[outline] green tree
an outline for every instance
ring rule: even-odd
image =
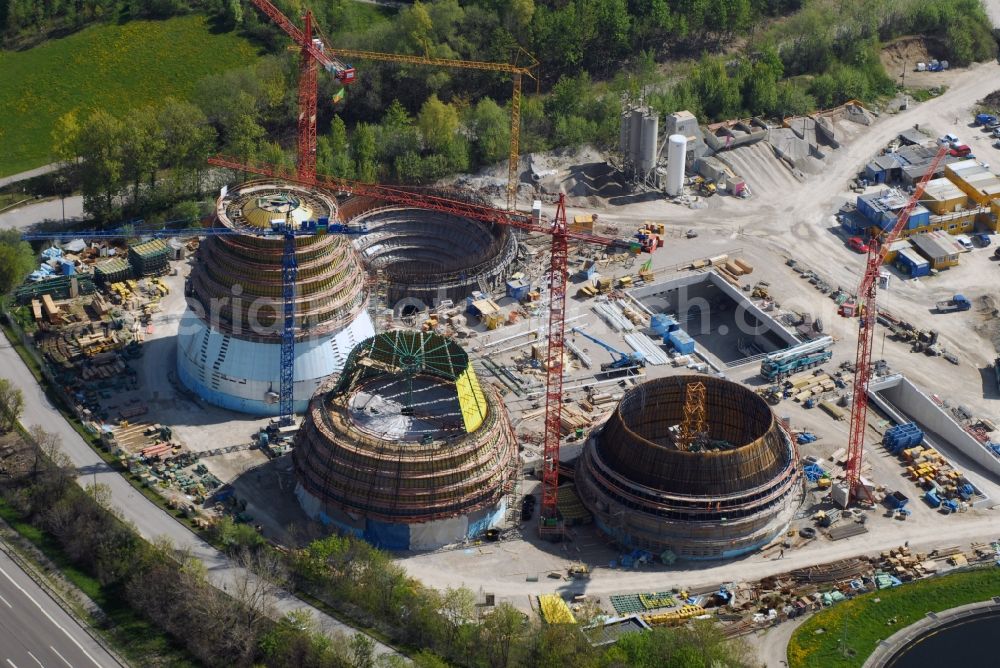
[[[474,146],[477,162],[491,164],[501,161],[507,157],[510,139],[510,126],[507,112],[489,97],[480,100],[468,113],[468,124],[474,138]]]
[[[227,129],[227,145],[229,150],[239,158],[245,161],[252,161],[256,159],[261,151],[266,132],[252,113],[245,112],[233,119],[233,125]]]
[[[22,283],[27,275],[34,269],[36,264],[35,255],[30,245],[26,242],[21,240],[18,230],[11,229],[9,230],[0,230],[0,296],[5,295]]]
[[[58,117],[51,134],[53,153],[58,160],[65,163],[70,163],[75,161],[79,153],[79,148],[78,144],[80,131],[80,126],[76,110],[72,110]]]
[[[408,46],[408,50],[422,55],[430,53],[432,45],[431,37],[434,27],[430,14],[426,5],[419,0],[415,0],[411,6],[400,11],[397,23],[398,28],[408,43],[404,47]]]
[[[132,202],[137,211],[141,206],[142,197],[140,189],[145,180],[149,186],[149,197],[155,189],[157,171],[161,163],[166,145],[164,138],[161,136],[154,110],[148,107],[130,112],[125,120],[123,129],[124,139],[122,146],[123,170],[123,179],[132,185]]]
[[[354,164],[350,157],[346,126],[343,120],[339,115],[335,115],[331,123],[329,134],[318,137],[317,156],[318,170],[322,173],[344,178],[354,178]]]
[[[534,0],[510,0],[507,12],[508,25],[515,30],[521,31],[529,26],[535,11],[535,4]]]
[[[167,97],[163,102],[157,117],[158,131],[164,147],[162,165],[172,171],[175,190],[180,193],[194,193],[200,195],[201,189],[201,176],[205,168],[206,160],[214,148],[217,137],[215,129],[210,125],[203,111],[191,103]]]
[[[112,217],[115,209],[115,198],[122,188],[125,171],[125,157],[123,148],[127,141],[124,124],[106,111],[98,110],[92,114],[82,126],[79,137],[79,148],[81,159],[82,188],[84,201],[84,210],[93,217],[103,221]]]
[[[20,418],[24,405],[23,395],[20,389],[16,387],[6,378],[0,378],[0,433],[4,433],[12,430]],[[2,261],[2,249],[0,249],[0,261]]]
[[[359,123],[356,127],[352,138],[351,147],[355,163],[355,172],[359,180],[370,183],[375,182],[378,170],[375,126],[365,123]]]
[[[431,95],[422,106],[418,115],[418,125],[424,140],[429,148],[436,152],[444,152],[453,141],[459,126],[459,114],[453,105],[440,101],[436,95]]]

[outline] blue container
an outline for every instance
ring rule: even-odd
[[[930,507],[935,508],[939,507],[941,503],[940,499],[934,491],[927,491],[924,496],[925,501]]]
[[[676,329],[668,334],[666,341],[680,354],[690,354],[694,352],[695,348],[695,342],[684,330]]]
[[[75,265],[71,262],[67,261],[63,261],[61,265],[63,275],[70,276],[75,275],[76,273]]]
[[[668,333],[679,329],[679,325],[673,317],[667,314],[660,313],[652,316],[651,321],[651,328],[654,334],[658,336],[666,336]]]
[[[506,292],[508,296],[518,301],[522,301],[526,299],[530,290],[530,285],[524,281],[520,280],[511,280],[506,282]]]

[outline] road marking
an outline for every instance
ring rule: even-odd
[[[0,600],[10,608],[12,609],[13,607],[1,594],[0,596]]]
[[[7,658],[6,661],[8,664],[14,668],[17,668],[16,664],[13,663],[11,659]]]
[[[40,667],[45,668],[43,664],[29,651],[28,650],[28,654]]]
[[[59,658],[68,666],[71,668],[73,668],[71,664],[52,646],[50,644],[50,650],[52,650],[56,655]]]
[[[97,667],[101,668],[101,664],[96,661],[69,632],[54,619],[42,606],[0,566],[0,574],[2,574],[19,590],[30,600],[31,600],[47,619],[64,633],[68,639],[74,643],[83,654]],[[14,665],[8,658],[8,662]],[[70,666],[69,662],[65,662]]]

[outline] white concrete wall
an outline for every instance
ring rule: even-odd
[[[1000,460],[986,447],[975,439],[944,410],[901,374],[874,380],[869,384],[869,398],[878,406],[887,413],[904,422],[916,421],[945,440],[952,447],[982,466],[1000,482]],[[901,416],[887,404],[886,400],[907,415]]]

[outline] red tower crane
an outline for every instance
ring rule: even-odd
[[[552,237],[549,275],[549,325],[546,361],[546,394],[542,473],[542,498],[539,530],[544,535],[558,534],[561,529],[557,512],[558,469],[561,434],[565,309],[568,272],[568,244],[571,239],[606,246],[615,244],[613,239],[571,230],[567,224],[564,196],[560,195],[555,218],[535,220],[528,214],[438,196],[434,196],[396,187],[363,183],[329,176],[305,175],[270,165],[246,164],[233,157],[217,156],[209,159],[210,164],[231,169],[299,183],[327,190],[367,196],[401,205],[433,210],[457,216],[509,226],[529,232],[546,234]]]
[[[356,73],[354,68],[325,52],[325,47],[322,41],[313,37],[312,12],[307,10],[304,16],[304,29],[300,29],[295,25],[274,5],[268,0],[250,0],[254,5],[287,33],[301,49],[300,72],[298,98],[299,107],[297,145],[297,170],[299,175],[308,179],[316,176],[317,114],[317,76],[318,64],[321,64],[339,80],[346,85],[354,82]]]
[[[871,376],[871,359],[877,313],[877,288],[880,269],[891,246],[907,223],[911,213],[917,204],[927,184],[947,150],[946,146],[940,148],[907,203],[899,213],[893,226],[880,240],[873,238],[868,247],[865,272],[860,283],[855,313],[859,320],[859,333],[857,347],[847,465],[847,481],[850,500],[857,499],[866,494],[861,482],[861,470],[868,405],[868,388]]]

